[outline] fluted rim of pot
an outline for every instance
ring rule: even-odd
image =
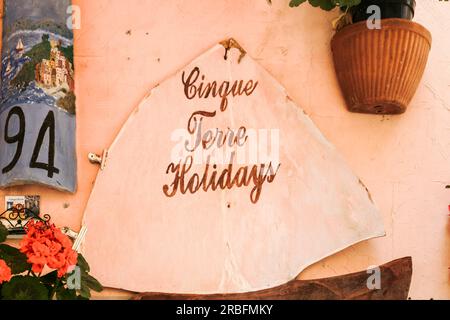
[[[387,19],[381,19],[381,29],[370,29],[366,26],[367,21],[363,21],[356,23],[348,25],[336,32],[332,39],[331,43],[333,48],[333,44],[337,41],[341,41],[356,34],[370,32],[379,32],[387,29],[394,30],[402,29],[406,30],[410,32],[414,32],[426,39],[431,49],[432,41],[432,36],[429,30],[422,25],[416,22],[404,19],[398,18],[391,18]]]

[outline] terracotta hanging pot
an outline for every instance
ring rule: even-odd
[[[369,29],[365,20],[347,26],[336,33],[332,40],[331,44],[336,72],[348,109],[353,112],[380,114],[399,114],[405,112],[407,107],[416,91],[425,69],[432,41],[430,32],[422,26],[407,19],[395,18],[381,19],[381,29]]]

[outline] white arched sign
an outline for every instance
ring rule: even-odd
[[[252,291],[276,286],[292,280],[306,267],[360,241],[385,235],[382,220],[365,187],[305,113],[290,99],[281,85],[232,40],[214,47],[151,91],[131,116],[108,151],[104,168],[99,174],[86,210],[84,222],[88,229],[83,249],[94,273],[105,286],[131,290],[176,293],[223,293]]]

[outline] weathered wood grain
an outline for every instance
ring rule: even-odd
[[[399,259],[380,266],[381,276],[381,290],[370,290],[367,286],[367,280],[370,275],[365,271],[346,275],[314,280],[296,280],[278,287],[256,292],[236,294],[194,295],[184,294],[144,293],[136,295],[132,300],[406,300],[408,297],[412,274],[412,260],[410,256],[405,258]]]

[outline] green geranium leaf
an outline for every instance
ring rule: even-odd
[[[309,3],[314,7],[319,7],[324,10],[329,11],[336,7],[336,2],[333,0],[309,0]]]
[[[98,280],[91,276],[86,273],[82,273],[81,280],[81,285],[83,288],[83,285],[87,286],[88,288],[93,290],[97,292],[101,292],[103,291],[103,287]]]
[[[76,300],[78,299],[77,295],[76,290],[67,289],[63,287],[59,287],[56,292],[56,296],[57,300]]]
[[[85,259],[81,254],[78,254],[78,258],[77,265],[81,270],[83,272],[90,272],[90,267],[88,263]]]
[[[297,7],[301,4],[307,1],[305,0],[291,0],[289,4],[290,7]]]
[[[18,249],[4,244],[0,244],[0,259],[4,260],[9,267],[10,267],[13,274],[19,274],[24,272],[30,269],[31,265],[27,261],[27,256]]]
[[[90,290],[88,286],[82,284],[81,288],[80,293],[81,298],[86,299],[90,299],[91,297],[91,295]]]
[[[57,277],[57,270],[53,271],[40,278],[43,284],[44,283],[46,285],[51,285],[55,284],[58,278]]]
[[[46,287],[40,282],[38,278],[27,276],[17,276],[13,278],[12,277],[11,281],[3,285],[2,292],[3,299],[8,300],[48,300],[49,293]]]
[[[337,1],[340,7],[351,7],[359,5],[361,2],[361,0],[339,0],[341,1]]]
[[[50,294],[50,292],[53,292],[53,288],[57,285],[57,279],[58,281],[57,275],[57,271],[54,271],[49,273],[44,276],[40,277],[41,281],[45,286]],[[49,295],[49,299],[51,298]]]
[[[0,243],[6,241],[7,237],[9,234],[9,233],[6,227],[0,222]]]

